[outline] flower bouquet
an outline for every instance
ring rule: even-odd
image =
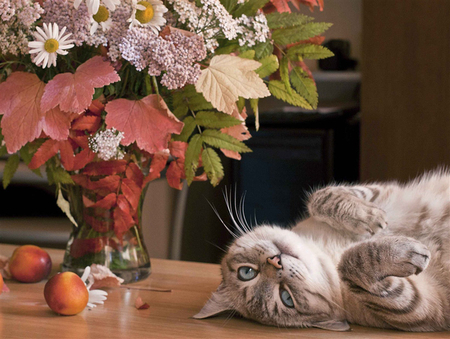
[[[0,0],[0,77],[1,155],[7,157],[2,186],[8,185],[21,160],[40,176],[43,166],[49,183],[56,186],[58,204],[75,226],[68,244],[63,269],[78,271],[93,263],[105,265],[123,277],[122,270],[133,272],[126,280],[131,281],[149,274],[150,263],[141,235],[141,210],[147,184],[160,176],[163,170],[170,186],[181,190],[184,181],[209,180],[215,187],[225,175],[219,154],[236,159],[250,150],[243,141],[251,137],[245,124],[247,102],[258,126],[258,99],[272,95],[291,104],[310,109],[317,106],[317,92],[314,81],[303,60],[307,58],[318,59],[332,55],[330,51],[320,45],[324,38],[320,36],[331,24],[314,22],[312,17],[290,11],[290,5],[298,8],[300,3],[323,8],[321,0],[158,0],[50,0],[35,2],[31,0]]]

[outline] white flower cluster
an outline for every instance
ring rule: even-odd
[[[115,128],[107,129],[106,130],[97,132],[95,135],[89,138],[89,146],[91,150],[95,153],[97,153],[99,158],[105,161],[112,159],[123,159],[124,155],[123,151],[119,149],[120,141],[124,138],[124,133],[116,130]]]
[[[269,30],[265,16],[262,13],[254,17],[248,17],[244,15],[239,18],[235,19],[231,16],[219,0],[200,0],[201,7],[197,7],[194,3],[187,0],[168,0],[178,14],[180,22],[186,25],[189,30],[197,34],[202,35],[205,41],[206,49],[213,53],[218,46],[218,39],[224,38],[229,40],[238,39],[241,46],[248,43],[250,47],[254,45],[258,42],[265,42],[269,35]]]
[[[186,84],[193,84],[197,81],[200,74],[200,66],[193,62],[203,60],[206,56],[206,50],[202,39],[199,35],[186,36],[181,33],[176,31],[164,37],[158,36],[141,28],[136,27],[130,30],[119,47],[123,58],[127,60],[140,71],[148,67],[148,73],[153,76],[159,76],[164,72],[160,83],[170,89],[182,88]]]
[[[240,46],[246,46],[250,47],[254,46],[258,42],[266,42],[270,34],[270,30],[267,24],[267,20],[264,14],[260,13],[254,17],[248,17],[244,15],[237,19],[239,26],[237,30],[238,32],[238,41]]]
[[[28,36],[30,36],[33,30],[31,26],[38,20],[43,12],[43,10],[39,4],[29,0],[0,0],[0,54],[4,55],[9,54],[16,55],[28,53]]]

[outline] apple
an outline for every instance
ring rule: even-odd
[[[44,288],[44,296],[47,303],[50,308],[57,313],[63,315],[74,315],[84,310],[89,300],[89,293],[85,284],[78,275],[72,272],[65,272],[57,274],[50,279],[49,279]]]
[[[0,273],[0,294],[2,294],[3,288],[4,283],[2,275]]]
[[[52,268],[52,262],[48,253],[40,247],[32,245],[24,245],[15,249],[10,259],[9,264],[10,273],[13,278],[21,282],[30,283],[38,282],[48,277]]]

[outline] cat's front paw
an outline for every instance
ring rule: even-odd
[[[386,260],[386,264],[391,266],[391,269],[386,269],[387,271],[391,271],[389,275],[401,277],[406,277],[414,274],[418,274],[425,270],[429,263],[431,254],[427,247],[420,242],[412,238],[406,237],[395,237],[389,245],[391,260]]]
[[[348,211],[342,214],[340,222],[341,221],[345,228],[354,233],[361,235],[373,235],[386,228],[387,227],[386,214],[384,211],[373,204],[368,202],[363,202],[356,198],[351,197],[348,202],[347,205],[342,207]]]

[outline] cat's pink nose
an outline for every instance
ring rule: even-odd
[[[267,258],[267,262],[275,267],[275,268],[280,269],[282,268],[281,261],[281,259],[279,255],[277,255],[271,258]]]

